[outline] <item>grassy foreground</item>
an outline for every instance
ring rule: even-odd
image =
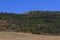
[[[0,32],[0,40],[60,40],[60,36],[54,36],[42,35],[38,35],[26,33],[16,32]]]

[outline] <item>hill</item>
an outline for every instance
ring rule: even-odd
[[[60,33],[60,12],[58,11],[29,11],[31,12],[27,12],[23,14],[18,14],[10,13],[6,13],[0,12],[0,31],[5,31],[18,32],[26,32],[34,34],[49,34],[53,35],[51,34],[55,35],[59,35]]]

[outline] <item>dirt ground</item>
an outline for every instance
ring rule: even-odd
[[[43,35],[39,35],[26,33],[16,32],[18,33],[14,32],[0,32],[0,40],[60,40],[60,36],[55,36]]]

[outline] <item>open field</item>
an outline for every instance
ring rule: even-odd
[[[18,33],[14,32],[0,32],[0,40],[60,40],[60,36],[55,36],[43,35],[38,35],[26,33],[16,32]]]

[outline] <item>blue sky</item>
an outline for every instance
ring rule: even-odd
[[[9,12],[18,13],[22,13],[34,10],[38,10],[51,11],[60,11],[60,0],[0,0],[0,12]]]

